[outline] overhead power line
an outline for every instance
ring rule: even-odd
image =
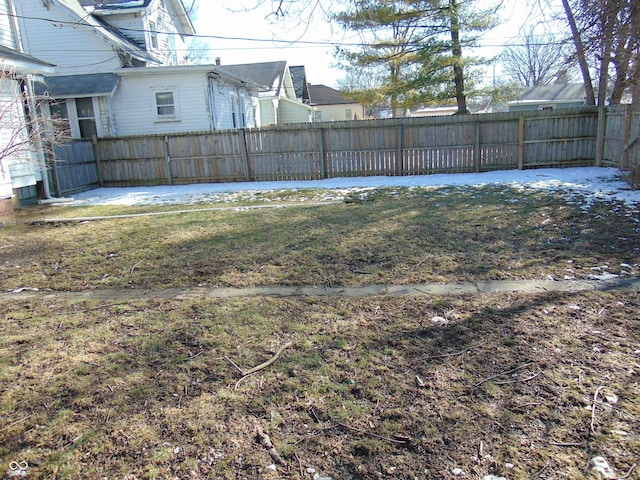
[[[149,33],[160,35],[170,35],[196,39],[230,41],[235,41],[276,44],[292,46],[341,47],[391,47],[396,44],[383,42],[356,42],[334,41],[323,41],[272,39],[259,38],[197,34],[184,34],[159,30],[138,29],[121,27],[117,29],[122,32],[140,33],[144,34]],[[563,45],[567,41],[565,39],[536,43],[529,43],[527,44],[518,42],[500,43],[484,43],[480,44],[472,43],[465,45],[465,48],[501,48],[510,47]],[[16,15],[10,15],[17,18],[47,22],[59,27],[70,26],[74,28],[81,26],[95,28],[95,26],[88,24],[83,21],[57,21],[42,17],[36,17]],[[402,45],[419,47],[421,43],[410,43]],[[473,42],[477,42],[476,38]],[[106,29],[110,28],[105,26]]]

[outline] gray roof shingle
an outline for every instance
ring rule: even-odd
[[[44,78],[44,83],[36,83],[36,94],[41,95],[47,94],[52,98],[82,97],[111,95],[117,87],[119,81],[118,76],[112,73],[103,73],[99,74],[72,75],[64,76],[48,76]]]

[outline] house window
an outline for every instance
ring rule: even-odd
[[[241,110],[239,101],[238,96],[234,94],[230,94],[230,104],[231,122],[233,128],[245,128],[245,120]]]
[[[66,130],[70,130],[69,117],[68,118],[67,104],[65,100],[52,100],[49,106],[52,119],[56,125]]]
[[[150,45],[152,49],[157,50],[158,48],[158,43],[157,26],[156,22],[153,21],[149,21],[149,33]]]
[[[179,120],[178,110],[176,102],[176,93],[175,89],[162,89],[154,92],[155,109],[156,119],[158,121],[174,121]]]
[[[77,98],[75,102],[77,111],[78,121],[81,138],[90,138],[95,135],[97,136],[97,130],[95,117],[92,98]]]
[[[352,109],[345,109],[345,119],[348,120],[353,120],[353,114]]]

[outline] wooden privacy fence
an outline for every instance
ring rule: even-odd
[[[198,132],[179,134],[98,138],[91,142],[76,142],[90,145],[95,158],[97,181],[101,186],[121,186],[276,180],[306,180],[339,177],[383,175],[418,175],[444,173],[482,172],[501,169],[606,165],[618,165],[621,150],[630,139],[615,133],[618,124],[627,125],[623,109],[607,111],[590,106],[589,108],[458,116],[394,119],[290,125],[258,129]]]

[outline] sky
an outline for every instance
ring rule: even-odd
[[[358,38],[341,30],[339,26],[331,26],[326,20],[325,14],[320,10],[305,12],[306,18],[290,15],[283,18],[271,14],[276,0],[183,0],[186,6],[194,5],[196,10],[195,27],[198,35],[204,36],[208,45],[209,63],[213,63],[218,56],[224,65],[286,60],[290,66],[305,65],[308,81],[313,84],[323,84],[334,88],[338,87],[338,80],[344,77],[344,72],[335,67],[334,46],[351,42],[358,42]],[[517,42],[522,25],[546,19],[544,14],[534,10],[539,0],[504,0],[500,13],[502,24],[484,35],[483,43],[486,47],[469,53],[490,57],[498,55],[506,44]],[[489,85],[501,72],[499,67],[488,67],[484,81]],[[479,6],[494,4],[496,0],[480,0]]]
[[[563,193],[568,200],[580,202],[585,206],[596,200],[621,202],[633,208],[640,208],[640,191],[632,191],[620,177],[619,170],[615,168],[588,167],[584,168],[513,170],[463,174],[444,174],[420,176],[392,176],[337,178],[321,180],[195,184],[188,185],[118,188],[100,188],[77,194],[72,200],[61,204],[70,206],[107,205],[137,206],[142,205],[190,205],[210,201],[230,201],[255,198],[257,192],[317,188],[326,191],[324,197],[315,196],[313,201],[341,201],[348,195],[359,194],[378,187],[418,187],[437,188],[494,185],[534,191],[550,191]],[[640,224],[640,217],[635,220]]]

